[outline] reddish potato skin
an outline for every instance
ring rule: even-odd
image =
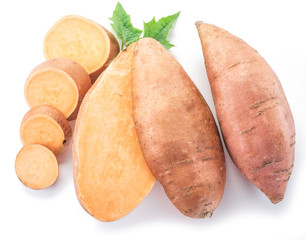
[[[292,114],[280,82],[277,76],[265,60],[252,48],[242,40],[226,31],[213,25],[197,22],[196,24],[201,41],[206,68],[216,109],[217,116],[228,151],[233,161],[244,176],[262,191],[273,203],[277,203],[283,199],[292,170],[294,162],[295,128]]]
[[[149,166],[155,176],[161,183],[168,197],[176,207],[180,211],[185,215],[194,218],[210,217],[222,198],[225,184],[225,161],[222,147],[215,121],[207,104],[199,91],[182,67],[166,49],[156,40],[149,38],[145,38],[138,41],[135,49],[132,70],[132,92],[133,116],[142,151]]]

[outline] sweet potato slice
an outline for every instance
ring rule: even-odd
[[[96,81],[94,85],[87,94],[81,106],[79,114],[77,118],[73,142],[74,179],[77,196],[80,203],[86,211],[96,218],[101,221],[113,221],[121,218],[126,215],[139,205],[150,191],[155,182],[155,178],[148,167],[141,151],[132,116],[131,87],[131,71],[130,66],[133,50],[133,44],[128,49],[121,52],[118,56]]]
[[[70,15],[60,19],[48,32],[45,37],[44,44],[44,52],[46,59],[49,59],[57,57],[62,57],[69,58],[81,64],[90,75],[90,76],[93,83],[96,79],[107,66],[110,62],[110,61],[116,57],[120,50],[117,40],[108,30],[94,22],[84,17],[74,15]]]
[[[145,38],[138,41],[135,51],[133,63],[132,82],[133,117],[143,153],[148,164],[153,173],[163,186],[166,193],[174,205],[184,214],[189,217],[198,218],[210,217],[222,198],[225,184],[225,162],[223,150],[216,125],[211,112],[202,95],[182,67],[168,51],[155,39]]]
[[[25,115],[22,121],[20,129],[20,134],[21,140],[24,145],[29,144],[39,144],[44,146],[48,148],[55,154],[59,153],[67,146],[71,138],[72,133],[71,128],[68,122],[63,114],[56,109],[49,106],[40,106],[30,109]]]
[[[48,187],[53,184],[56,180],[58,175],[58,163],[56,158],[54,154],[47,148],[41,145],[35,144],[31,145],[25,145],[19,152],[16,158],[15,165],[15,170],[18,177],[23,184],[28,187],[34,189],[43,189]]]
[[[272,203],[277,203],[283,199],[294,162],[295,127],[293,117],[280,82],[277,76],[265,60],[255,50],[242,40],[219,27],[201,22],[196,22],[202,46],[206,69],[214,100],[217,115],[226,145],[232,159],[242,174],[251,182],[265,193]]]
[[[56,58],[44,62],[33,69],[33,70],[27,79],[24,90],[26,101],[30,107],[34,107],[44,105],[49,105],[61,111],[68,120],[73,120],[76,118],[80,104],[86,93],[91,86],[91,84],[89,76],[83,67],[76,62],[66,58]]]

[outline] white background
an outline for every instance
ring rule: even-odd
[[[19,128],[22,117],[28,109],[23,94],[24,83],[32,68],[44,60],[42,49],[44,36],[50,27],[60,18],[69,14],[79,14],[91,19],[110,29],[109,19],[117,1],[105,0],[68,1],[60,0],[45,1],[0,1],[0,43],[1,76],[0,101],[1,107],[0,130],[1,161],[0,174],[0,239],[144,239],[260,239],[299,240],[306,239],[306,160],[306,129],[305,98],[306,82],[306,12],[304,1],[225,1],[191,1],[168,1],[164,0],[138,1],[122,1],[123,6],[132,17],[132,21],[136,27],[141,28],[143,21],[149,21],[154,15],[158,18],[181,11],[181,14],[170,36],[171,42],[177,46],[171,49],[171,53],[176,57],[199,88],[214,113],[214,107],[204,66],[200,43],[194,23],[200,20],[222,27],[243,39],[257,50],[269,63],[279,76],[295,119],[296,129],[296,152],[295,165],[284,200],[276,205],[271,204],[268,199],[239,173],[227,155],[226,159],[227,169],[227,179],[224,197],[211,219],[191,219],[181,214],[166,197],[161,186],[157,183],[150,194],[132,213],[120,220],[109,223],[99,222],[84,211],[79,204],[75,195],[72,176],[72,163],[71,148],[59,156],[60,173],[57,182],[48,189],[36,191],[24,187],[15,175],[14,166],[15,157],[21,146],[19,135]]]

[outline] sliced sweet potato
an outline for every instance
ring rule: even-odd
[[[61,111],[68,120],[73,120],[76,118],[80,104],[86,93],[91,86],[91,84],[89,76],[83,67],[76,62],[66,58],[56,58],[44,62],[33,69],[33,70],[27,79],[24,90],[26,101],[30,107],[34,107],[44,105],[49,105]]]
[[[31,145],[25,145],[19,152],[16,158],[15,165],[15,170],[18,177],[23,184],[28,187],[34,189],[43,189],[48,187],[53,184],[56,180],[58,175],[58,163],[56,158],[54,154],[47,148],[41,145],[35,144]]]
[[[201,41],[207,74],[210,84],[218,118],[227,148],[232,159],[242,174],[251,182],[265,193],[272,203],[277,203],[283,199],[290,176],[292,172],[294,161],[295,130],[294,121],[290,108],[280,82],[277,76],[267,62],[251,47],[241,39],[216,26],[200,22],[196,23]]]
[[[79,114],[76,122],[73,144],[74,180],[77,197],[80,203],[86,211],[99,220],[104,221],[113,221],[121,218],[126,215],[139,205],[149,192],[155,183],[155,179],[143,157],[136,132],[132,116],[131,85],[131,70],[130,65],[132,57],[134,44],[127,49],[121,52],[118,56],[96,81],[94,85],[87,94],[81,106]]]
[[[96,79],[107,66],[110,62],[110,61],[116,57],[120,50],[117,40],[108,30],[96,23],[84,17],[74,15],[70,15],[60,19],[48,32],[45,37],[44,44],[44,52],[46,59],[61,57],[69,58],[81,64],[90,75],[92,81],[93,83]]]
[[[59,153],[67,146],[71,138],[72,132],[69,123],[61,112],[56,109],[49,106],[41,106],[30,109],[25,115],[22,121],[20,129],[20,134],[21,140],[24,145],[31,144],[39,144],[44,146],[48,148],[55,154]]]
[[[163,186],[166,193],[174,205],[184,214],[189,217],[198,218],[210,217],[218,205],[223,195],[225,183],[225,160],[219,134],[212,114],[202,95],[182,67],[170,53],[155,39],[145,38],[138,41],[135,50],[133,63],[132,82],[133,117],[143,153],[148,164],[153,173]]]

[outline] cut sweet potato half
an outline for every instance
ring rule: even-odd
[[[24,91],[26,100],[30,107],[34,107],[44,105],[49,105],[61,111],[68,120],[73,120],[76,118],[80,104],[86,93],[91,86],[91,84],[89,76],[83,67],[76,62],[66,58],[56,58],[44,62],[33,69],[26,82]]]
[[[96,79],[108,65],[112,59],[116,57],[120,50],[117,40],[108,30],[96,23],[84,17],[74,15],[70,15],[62,18],[57,22],[54,25],[45,36],[44,45],[44,54],[47,59],[58,57],[62,57],[69,58],[81,64],[90,75],[90,76],[93,83]]]
[[[72,132],[69,123],[61,112],[49,106],[40,106],[30,109],[25,115],[22,121],[20,130],[20,134],[21,140],[24,145],[29,144],[39,144],[44,146],[48,148],[55,154],[60,153],[68,144],[71,138]]]
[[[47,148],[41,145],[36,144],[32,145],[25,145],[19,152],[16,158],[15,165],[15,170],[18,177],[23,184],[28,187],[34,189],[43,189],[48,187],[53,184],[56,180],[58,176],[58,163],[56,158],[54,154]]]
[[[131,70],[130,66],[133,50],[133,44],[127,50],[123,51],[119,55],[103,73],[97,80],[94,86],[90,89],[82,103],[76,124],[73,142],[74,179],[77,196],[80,203],[86,211],[99,220],[104,221],[113,221],[121,218],[126,215],[139,205],[149,192],[155,183],[155,179],[148,167],[141,151],[132,116],[131,87]]]

